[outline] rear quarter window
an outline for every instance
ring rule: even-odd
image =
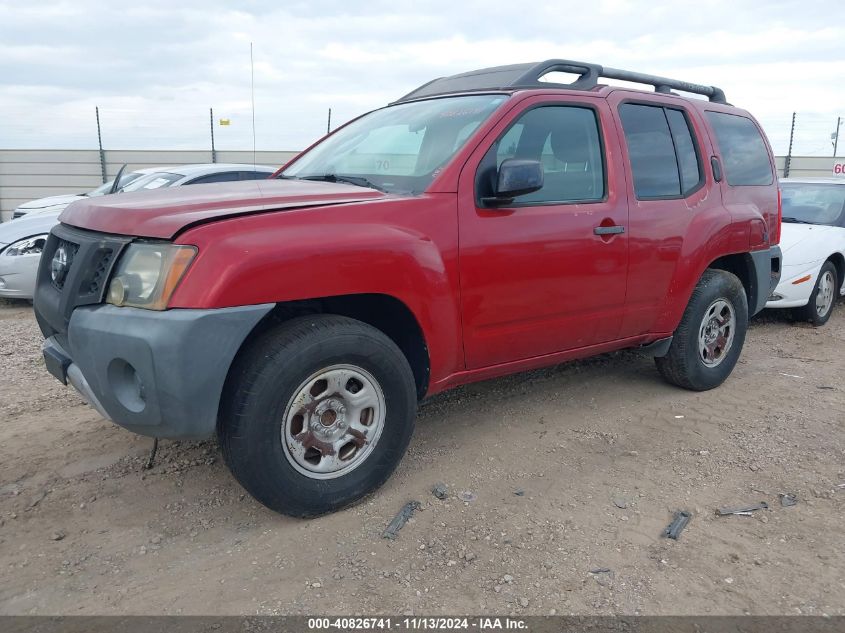
[[[728,184],[732,186],[769,185],[773,183],[774,177],[766,143],[754,122],[744,116],[711,111],[707,111],[706,115],[715,133],[716,139],[722,158],[724,170]]]

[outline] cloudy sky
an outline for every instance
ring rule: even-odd
[[[94,107],[99,105],[104,145],[112,149],[182,148],[205,149],[209,142],[209,106],[217,118],[231,119],[230,127],[215,126],[218,149],[247,149],[252,147],[250,92],[250,41],[253,45],[257,149],[298,150],[325,132],[327,111],[331,106],[336,124],[393,100],[433,77],[493,65],[565,57],[721,86],[730,101],[751,111],[761,120],[778,154],[787,150],[791,112],[799,112],[794,154],[830,155],[837,115],[845,115],[845,4],[841,0],[676,2],[612,0],[539,2],[453,0],[449,2],[367,0],[360,3],[325,0],[297,1],[149,0],[119,3],[87,0],[0,0],[0,147],[97,147]],[[845,122],[839,153],[845,156]]]

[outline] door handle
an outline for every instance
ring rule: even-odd
[[[601,226],[595,227],[593,231],[596,236],[608,235],[621,234],[625,232],[625,227],[620,225],[615,225],[611,226]]]

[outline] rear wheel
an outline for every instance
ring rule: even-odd
[[[298,517],[314,516],[340,509],[376,489],[390,476],[406,450],[413,431],[416,405],[416,391],[412,372],[404,355],[387,335],[364,323],[340,316],[317,315],[291,320],[255,340],[240,356],[233,367],[222,406],[218,429],[225,460],[237,479],[258,501],[278,512]]]
[[[708,269],[702,276],[692,295],[666,355],[655,359],[657,367],[663,377],[670,382],[688,389],[700,391],[711,389],[721,384],[731,373],[739,357],[744,343],[748,320],[747,296],[740,280],[733,274],[720,270]]]
[[[836,268],[832,262],[828,261],[822,266],[814,288],[807,305],[796,309],[795,314],[796,318],[803,321],[809,321],[815,326],[824,325],[829,319],[839,293],[838,277]]]

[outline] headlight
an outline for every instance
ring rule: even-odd
[[[5,256],[10,256],[37,255],[42,253],[48,235],[44,234],[23,239],[13,243],[4,250],[2,254]]]
[[[121,257],[109,285],[106,302],[114,305],[134,307],[155,310],[164,310],[179,282],[198,251],[194,246],[183,246],[166,243],[138,243],[130,244]]]

